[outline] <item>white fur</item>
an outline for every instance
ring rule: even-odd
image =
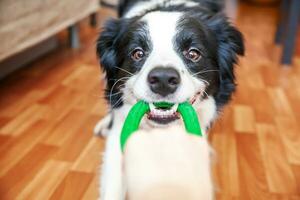
[[[113,126],[108,135],[104,154],[103,159],[103,163],[101,181],[101,196],[100,200],[124,200],[126,187],[123,183],[122,164],[122,156],[120,148],[120,135],[122,126],[131,106],[132,105],[127,104],[119,109],[115,109],[114,112]],[[206,135],[206,127],[208,127],[213,119],[216,117],[216,107],[214,99],[210,97],[203,101],[195,103],[198,105],[197,111],[199,119],[203,133]],[[143,122],[140,128],[144,129],[149,126]]]
[[[208,129],[217,116],[217,110],[216,103],[213,97],[211,96],[210,95],[207,99],[203,100],[199,100],[199,99],[194,103],[194,107],[195,107],[198,114],[198,117],[202,128],[204,132]]]
[[[110,113],[106,115],[102,120],[97,123],[94,129],[94,134],[97,135],[107,136],[107,135],[109,131],[109,125],[111,121],[113,116],[112,117],[112,113]]]
[[[147,10],[151,10],[155,8],[160,5],[173,6],[179,5],[183,4],[186,7],[193,7],[198,5],[198,3],[187,0],[151,0],[153,1],[145,2],[141,2],[134,6],[130,11],[125,14],[125,18],[129,18],[141,15]]]
[[[154,12],[146,15],[142,19],[148,24],[151,41],[153,45],[153,49],[146,61],[140,72],[130,78],[126,83],[123,93],[123,98],[124,104],[121,108],[112,110],[113,114],[113,125],[108,135],[106,129],[110,121],[110,116],[105,117],[102,121],[98,123],[95,129],[96,134],[104,130],[104,135],[107,135],[107,139],[103,162],[101,185],[101,200],[124,200],[126,187],[123,183],[122,165],[120,145],[119,139],[123,123],[129,110],[137,100],[142,99],[150,102],[157,101],[182,102],[191,99],[198,91],[204,91],[206,86],[204,82],[194,77],[187,69],[181,58],[175,50],[173,40],[176,33],[176,25],[181,16],[181,13]],[[182,82],[180,86],[175,93],[164,98],[152,93],[148,86],[147,81],[148,73],[157,66],[164,67],[174,67],[180,74]],[[213,97],[210,97],[204,101],[197,100],[194,105],[197,109],[201,126],[204,132],[216,115],[216,106]],[[148,124],[149,120],[144,119],[141,128],[145,129],[154,124]],[[179,0],[175,2],[183,2]]]
[[[122,162],[122,158],[120,146],[120,135],[121,131],[125,118],[128,113],[130,108],[128,105],[125,105],[120,108],[114,110],[115,114],[114,113],[113,125],[108,135],[107,134],[107,139],[104,153],[103,158],[102,175],[100,178],[101,185],[100,190],[101,197],[100,200],[125,200],[125,188],[123,185]]]
[[[187,134],[182,126],[169,126],[171,127],[160,129],[155,129],[147,131],[139,131],[131,136],[130,140],[127,142],[123,158],[124,164],[124,180],[127,185],[128,200],[151,200],[155,199],[164,200],[168,199],[177,200],[213,200],[213,183],[211,173],[211,149],[206,139],[193,135]]]

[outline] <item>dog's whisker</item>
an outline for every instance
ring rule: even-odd
[[[109,79],[109,81],[116,81],[120,79],[118,79]],[[131,77],[125,76],[127,77],[122,77],[122,79],[126,79],[125,78],[129,79]]]
[[[116,106],[122,101],[130,100],[129,99],[129,97],[128,97],[124,95],[122,96],[116,101],[112,107],[112,108],[116,108],[114,107]],[[121,91],[124,92],[125,88],[124,90]]]
[[[133,76],[134,74],[122,68],[115,66],[115,68],[122,70],[122,71],[127,73],[128,74]]]
[[[118,89],[123,89],[121,87],[125,86],[127,84],[125,83],[120,85],[119,84]]]
[[[113,90],[117,83],[125,79],[125,80],[129,78],[128,77],[124,77],[119,79],[113,84],[113,85],[110,91],[110,95],[109,93],[110,99],[110,103],[111,101],[111,96],[112,98],[111,94],[113,94]]]
[[[121,98],[121,96],[112,106],[111,104],[111,109],[114,109],[115,107],[119,102]]]
[[[118,95],[122,93],[120,90],[119,92],[117,92],[112,94],[100,96],[98,96],[96,97],[102,98],[111,97],[109,96],[114,96]]]
[[[203,94],[204,92],[207,97],[209,96],[207,92],[204,90],[203,89]]]
[[[211,72],[219,72],[219,70],[206,70],[204,71],[200,71],[196,73],[192,74],[193,77],[200,74]]]
[[[121,96],[114,104],[114,105],[110,107],[113,109],[114,109],[116,105],[117,106],[122,100],[124,100]]]
[[[203,79],[199,79],[202,81],[207,85],[205,86],[209,86],[211,84],[209,82]]]

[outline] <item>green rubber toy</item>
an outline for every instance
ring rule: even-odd
[[[124,151],[124,148],[126,143],[128,139],[134,132],[138,130],[140,124],[143,117],[146,113],[150,112],[150,107],[148,103],[144,101],[139,101],[132,107],[128,114],[122,129],[120,141],[121,145],[121,150]],[[186,131],[191,134],[199,136],[202,136],[202,132],[200,126],[197,114],[196,112],[190,103],[186,102],[179,104],[177,110],[181,115],[182,116]],[[155,107],[160,108],[169,108],[173,106],[174,104],[163,102],[159,103],[154,103]]]

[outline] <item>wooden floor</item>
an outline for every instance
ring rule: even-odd
[[[19,71],[0,83],[0,200],[23,199],[36,199],[40,200],[51,199],[96,199],[98,194],[97,190],[101,152],[104,145],[103,139],[94,137],[92,133],[93,126],[106,112],[105,103],[101,96],[103,83],[100,79],[100,73],[95,56],[95,41],[98,31],[91,28],[84,21],[81,25],[82,48],[78,50],[69,50],[63,41],[59,50]],[[275,29],[276,13],[273,8],[258,8],[242,5],[237,23],[246,38],[247,56],[241,60],[237,72],[239,88],[231,105],[226,108],[211,132],[211,142],[216,151],[215,168],[217,195],[220,200],[300,200],[300,56],[295,57],[293,66],[289,68],[278,65],[280,48],[274,46],[273,39]],[[101,22],[110,14],[102,10]],[[62,33],[59,38],[67,36]]]

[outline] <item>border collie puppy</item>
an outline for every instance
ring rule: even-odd
[[[130,108],[139,100],[144,100],[150,103],[151,111],[142,122],[141,129],[167,126],[171,124],[182,123],[176,112],[176,106],[181,102],[190,101],[198,112],[199,119],[204,132],[208,129],[217,116],[222,107],[229,101],[235,89],[234,65],[236,64],[238,55],[244,55],[243,36],[228,20],[222,12],[222,2],[214,0],[122,0],[120,4],[119,11],[120,19],[112,19],[107,22],[97,42],[97,52],[107,79],[106,97],[110,105],[110,113],[95,126],[95,133],[107,136],[101,182],[101,200],[125,200],[125,187],[122,183],[122,158],[120,148],[119,137],[124,120]],[[168,110],[155,109],[154,102],[174,102],[174,107]]]

